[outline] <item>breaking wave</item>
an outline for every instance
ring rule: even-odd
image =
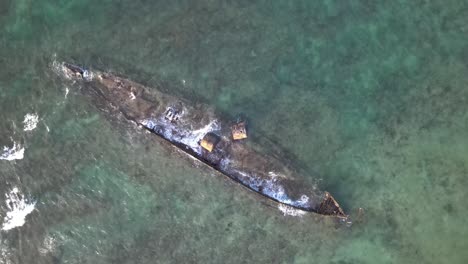
[[[5,202],[8,210],[6,215],[4,218],[4,222],[2,225],[2,230],[6,231],[24,225],[26,216],[32,212],[35,208],[36,201],[31,200],[25,197],[25,195],[21,193],[17,187],[14,187],[9,193],[5,194],[6,198]]]
[[[38,115],[34,113],[34,114],[29,113],[25,115],[24,118],[23,125],[24,123],[24,131],[30,131],[36,128],[39,121],[39,119]]]
[[[0,152],[0,160],[7,160],[9,161],[23,159],[24,157],[24,153],[25,149],[19,144],[18,144],[15,142],[13,142],[13,146],[11,147],[4,146],[2,152]]]

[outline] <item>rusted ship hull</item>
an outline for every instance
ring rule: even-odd
[[[280,203],[302,210],[330,216],[347,217],[340,206],[328,192],[320,191],[315,185],[309,186],[294,178],[295,171],[285,165],[283,161],[258,151],[243,140],[234,140],[243,136],[233,135],[231,129],[231,122],[222,119],[209,106],[202,104],[195,104],[191,102],[142,85],[110,73],[98,71],[90,71],[76,65],[65,63],[55,63],[55,68],[62,76],[75,81],[79,81],[85,85],[85,89],[91,89],[101,98],[96,102],[111,105],[127,119],[163,138],[192,156],[216,170],[254,191]]]

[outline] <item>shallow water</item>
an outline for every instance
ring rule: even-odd
[[[468,3],[464,1],[333,1],[117,1],[62,1],[0,0],[0,61],[0,154],[18,158],[0,159],[0,263],[416,263],[466,263],[468,259],[468,210],[464,203],[468,198],[468,111]],[[110,118],[100,111],[76,87],[57,78],[50,67],[55,58],[74,61],[97,68],[113,71],[150,86],[166,82],[168,92],[210,104],[228,115],[243,114],[249,118],[253,140],[261,141],[263,136],[276,143],[284,156],[291,157],[336,197],[353,218],[353,226],[340,225],[318,216],[285,215],[280,209],[202,166],[116,117]],[[23,218],[7,219],[9,212],[29,212],[32,205],[35,209]],[[26,120],[29,115],[38,117],[35,128]]]

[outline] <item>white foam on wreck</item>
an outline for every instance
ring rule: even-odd
[[[51,66],[53,71],[57,74],[62,76],[68,79],[73,79],[69,72],[66,69],[66,67],[64,67],[63,63],[60,62],[56,60],[56,56],[54,53],[54,58]]]
[[[152,130],[156,128],[160,128],[161,132],[158,132],[166,139],[172,142],[182,143],[183,144],[199,154],[201,152],[199,143],[202,139],[207,133],[215,131],[220,130],[220,126],[218,120],[212,120],[211,122],[197,130],[192,130],[184,128],[178,127],[162,118],[160,119],[146,119],[139,122],[142,125],[147,128]]]
[[[32,201],[28,199],[21,193],[17,187],[14,187],[10,192],[6,194],[6,200],[5,202],[8,209],[7,215],[4,218],[4,222],[2,226],[2,230],[7,231],[20,226],[24,225],[26,216],[32,212],[35,208],[36,201]]]
[[[6,160],[10,161],[15,160],[19,160],[24,158],[24,153],[25,149],[15,142],[14,142],[12,147],[3,146],[3,150],[0,154],[0,160]]]
[[[282,212],[284,216],[296,216],[301,217],[307,213],[303,211],[292,207],[287,205],[281,204],[279,204],[278,207],[278,209]]]
[[[188,131],[186,136],[181,139],[180,142],[181,143],[188,146],[194,150],[198,149],[199,147],[199,143],[206,134],[213,131],[218,130],[220,129],[217,120],[214,120],[210,122],[210,123],[203,127],[197,130],[189,131]]]
[[[64,64],[64,62],[60,62],[56,60],[56,56],[54,53],[53,59],[54,57],[51,67],[54,72],[59,75],[62,76],[67,79],[72,80],[77,80],[77,75],[75,74],[67,68]],[[90,81],[94,79],[94,73],[90,71],[86,70],[85,70],[82,77],[87,81]]]
[[[299,199],[294,200],[288,196],[284,188],[277,180],[278,177],[282,177],[276,173],[271,171],[269,173],[269,179],[259,177],[254,174],[248,173],[248,172],[233,168],[230,168],[231,164],[229,159],[226,158],[221,161],[220,167],[222,171],[230,171],[234,170],[238,175],[243,176],[238,178],[241,183],[247,186],[256,191],[274,199],[286,205],[301,207],[306,207],[310,199],[307,195],[303,194]]]
[[[39,118],[37,114],[35,113],[29,113],[24,116],[23,124],[24,126],[24,131],[31,131],[36,128],[39,121]]]

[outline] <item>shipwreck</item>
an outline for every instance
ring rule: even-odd
[[[338,203],[329,192],[319,190],[316,186],[308,186],[295,177],[295,172],[288,167],[282,160],[266,153],[262,153],[252,146],[253,142],[245,143],[249,138],[247,125],[245,120],[228,121],[224,120],[209,107],[200,103],[195,104],[189,101],[145,86],[108,72],[86,69],[80,66],[63,62],[61,63],[54,62],[54,67],[62,77],[81,83],[87,89],[92,89],[94,95],[100,97],[96,102],[111,105],[126,118],[154,134],[166,140],[189,155],[204,163],[233,180],[262,195],[278,203],[301,210],[334,217],[344,218],[348,217]]]

